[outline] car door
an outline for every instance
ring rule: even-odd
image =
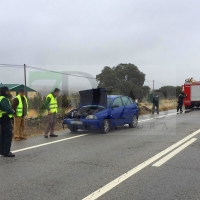
[[[136,107],[134,103],[131,101],[129,97],[123,96],[122,98],[121,96],[124,106],[123,116],[125,123],[130,123],[132,121],[132,117],[133,117],[135,111],[134,111]]]
[[[121,99],[121,97],[117,97],[116,100],[115,98],[112,104],[111,113],[112,124],[118,126],[118,125],[122,125],[124,124],[123,115],[124,107],[123,103]]]

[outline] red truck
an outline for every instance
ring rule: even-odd
[[[187,96],[184,100],[185,109],[190,109],[196,106],[196,107],[200,107],[200,82],[185,82],[185,84],[183,86],[184,93],[188,95]]]

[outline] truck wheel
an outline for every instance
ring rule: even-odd
[[[108,119],[104,119],[101,127],[101,132],[104,134],[108,133],[110,129],[110,121]]]
[[[72,132],[77,132],[78,130],[79,129],[75,126],[71,126],[67,128]]]
[[[185,109],[188,110],[192,108],[191,106],[185,106]]]
[[[135,114],[132,119],[132,123],[129,124],[129,127],[132,128],[136,128],[138,124],[138,118]]]

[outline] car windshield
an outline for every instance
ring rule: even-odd
[[[112,100],[111,98],[107,98],[107,109],[109,107]]]

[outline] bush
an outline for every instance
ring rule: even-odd
[[[59,108],[58,107],[58,111],[60,114],[64,114],[66,109],[72,107],[74,107],[74,102],[76,102],[76,105],[77,107],[80,101],[80,98],[78,93],[73,93],[75,94],[67,95],[69,94],[64,94],[60,95],[57,99]],[[29,104],[29,110],[36,110],[38,113],[38,117],[39,117],[43,116],[46,110],[45,106],[46,98],[46,97],[39,94],[33,98],[29,98],[28,100]]]

